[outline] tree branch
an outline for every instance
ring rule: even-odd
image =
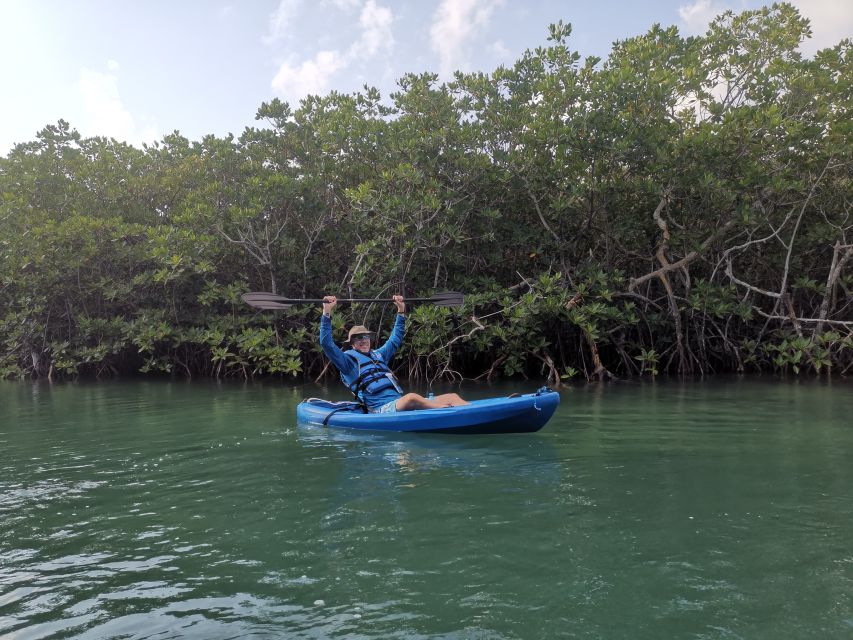
[[[821,173],[812,185],[809,193],[803,204],[792,232],[790,241],[787,246],[787,252],[782,280],[779,292],[781,295],[786,293],[790,262],[796,235],[807,206],[811,200],[817,186],[820,182],[827,170],[832,160],[831,156],[827,162]],[[778,301],[774,306],[774,312],[778,309]]]
[[[555,241],[560,242],[560,239],[547,223],[537,200],[526,178],[522,178],[529,195],[533,203],[541,223],[544,227],[554,239]]]
[[[805,318],[797,317],[796,320],[801,323],[822,323],[846,327],[853,327],[853,321],[842,321],[817,318]],[[789,321],[791,320],[790,316],[775,315],[767,313],[755,306],[753,306],[753,310],[761,316],[771,320],[782,320]]]
[[[733,275],[732,270],[731,258],[727,258],[727,264],[725,272],[728,277],[736,284],[756,293],[777,299],[781,297],[780,293],[773,292],[758,288],[745,282],[740,280]]]
[[[853,255],[853,245],[842,245],[840,241],[837,241],[834,247],[832,264],[829,271],[824,295],[819,312],[820,321],[815,329],[815,335],[821,334],[823,329],[823,324],[826,320],[829,310],[829,306],[832,292],[845,264]],[[842,249],[845,249],[844,254],[841,254]]]
[[[684,268],[686,266],[702,255],[705,250],[724,233],[734,225],[734,219],[727,222],[702,243],[698,249],[690,252],[686,256],[674,263],[670,263],[652,272],[631,280],[628,289],[629,292],[633,292],[638,286],[653,278],[660,277],[672,271]]]

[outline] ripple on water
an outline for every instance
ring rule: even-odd
[[[0,636],[100,638],[241,637],[488,638],[549,637],[564,629],[581,637],[780,637],[844,637],[849,635],[853,568],[849,545],[850,421],[806,421],[834,398],[797,396],[809,412],[787,422],[793,404],[776,393],[739,403],[730,388],[716,394],[712,385],[669,393],[666,386],[572,390],[546,432],[517,438],[447,438],[351,434],[289,427],[293,406],[279,399],[288,390],[184,385],[127,386],[138,397],[112,401],[104,387],[77,387],[67,400],[83,414],[64,409],[55,424],[1,425],[0,479]]]

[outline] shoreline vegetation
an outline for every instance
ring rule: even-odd
[[[646,34],[615,43],[607,59],[582,58],[570,48],[570,25],[552,24],[547,44],[490,73],[459,73],[445,85],[430,73],[405,75],[387,101],[376,91],[308,97],[295,109],[276,99],[258,108],[259,127],[231,136],[190,141],[176,132],[141,150],[107,138],[83,138],[63,120],[0,157],[0,378],[106,377],[136,373],[214,378],[272,376],[319,381],[332,374],[317,342],[320,304],[260,314],[239,300],[244,291],[265,290],[291,297],[425,295],[447,290],[465,292],[465,305],[454,309],[426,304],[410,308],[406,341],[395,362],[399,376],[418,382],[545,376],[552,385],[571,379],[761,371],[842,375],[853,370],[853,229],[851,173],[853,154],[853,60],[849,38],[804,60],[796,48],[809,34],[808,24],[791,5],[720,15],[704,37],[682,37],[674,27],[653,26]],[[385,304],[355,304],[333,316],[336,339],[354,322],[388,332],[394,312]]]

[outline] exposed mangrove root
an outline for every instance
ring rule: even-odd
[[[824,294],[819,311],[819,321],[814,331],[814,335],[820,335],[826,322],[831,301],[834,290],[845,265],[853,256],[853,245],[842,245],[840,241],[836,241],[833,252],[833,257],[827,278]]]
[[[597,378],[600,382],[608,379],[616,379],[616,376],[607,369],[603,364],[595,341],[588,331],[584,331],[583,334],[592,358],[593,370],[591,374],[586,374],[587,379]]]

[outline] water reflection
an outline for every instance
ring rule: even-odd
[[[544,434],[463,437],[453,435],[366,433],[301,425],[295,434],[310,456],[322,455],[334,470],[334,483],[325,485],[322,516],[315,535],[321,544],[322,569],[314,575],[327,600],[359,608],[387,633],[392,623],[404,634],[418,635],[418,630],[444,615],[470,615],[488,608],[503,610],[516,607],[517,587],[511,586],[519,576],[528,575],[531,548],[536,555],[554,547],[549,520],[555,494],[571,492],[563,486],[564,471],[552,438]],[[538,529],[537,533],[514,539],[511,532],[521,525]],[[505,576],[504,587],[494,590],[493,570]],[[382,593],[398,595],[391,601],[365,595]],[[336,576],[333,585],[321,578],[329,570]],[[461,599],[449,595],[463,590]],[[489,628],[488,619],[483,619],[483,629]]]
[[[301,424],[297,428],[298,439],[305,447],[331,447],[347,457],[364,458],[375,464],[391,463],[390,467],[407,471],[426,470],[442,467],[467,475],[494,471],[518,474],[531,471],[535,461],[538,473],[546,470],[546,466],[557,464],[557,453],[550,438],[540,433],[530,434],[509,434],[497,436],[479,435],[475,436],[407,433],[365,432]],[[353,451],[359,455],[350,456]]]

